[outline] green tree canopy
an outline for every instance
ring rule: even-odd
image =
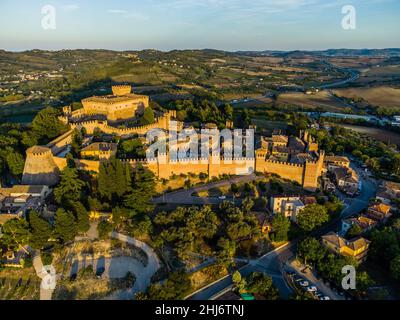
[[[80,181],[77,170],[78,169],[66,167],[60,174],[60,182],[54,190],[55,199],[59,205],[74,202],[78,202],[82,195],[82,191],[85,184],[81,179]]]
[[[46,221],[40,217],[39,213],[35,211],[31,211],[29,214],[29,222],[31,234],[30,243],[32,247],[39,250],[46,246],[48,242],[52,235],[52,228],[50,224]]]
[[[247,291],[253,294],[260,294],[266,298],[268,300],[276,300],[279,298],[279,294],[278,290],[274,287],[273,282],[271,277],[263,274],[259,272],[254,272],[248,277],[247,282]]]
[[[277,242],[286,241],[288,240],[288,234],[290,227],[291,224],[288,218],[286,218],[284,214],[278,214],[274,215],[272,223],[273,235],[273,240]]]
[[[55,216],[54,233],[56,237],[61,244],[74,240],[77,233],[77,227],[74,216],[73,214],[64,210],[60,208],[57,211]]]
[[[29,226],[28,222],[24,219],[13,219],[8,221],[3,225],[2,230],[3,235],[0,239],[1,243],[13,250],[21,248],[29,243],[31,235],[29,230]]]
[[[38,138],[42,140],[44,139],[49,140],[54,138],[62,134],[67,131],[67,126],[61,122],[58,118],[61,112],[51,107],[47,107],[39,112],[35,117],[32,122],[32,128],[35,134]]]
[[[303,230],[308,232],[313,230],[329,220],[329,215],[328,215],[326,207],[318,204],[313,204],[307,206],[299,212],[296,219],[298,224]]]
[[[143,115],[141,119],[140,118],[140,122],[142,125],[146,125],[153,124],[155,122],[155,118],[153,109],[149,107],[148,106],[145,110]]]

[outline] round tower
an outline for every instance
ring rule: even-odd
[[[33,146],[27,150],[26,154],[27,154],[22,180],[22,184],[27,185],[46,185],[51,186],[57,184],[59,180],[59,176],[60,172],[54,160],[53,155],[50,148],[45,147],[41,146]]]

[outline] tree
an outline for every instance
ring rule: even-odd
[[[155,122],[155,118],[153,109],[149,107],[147,107],[144,111],[144,113],[141,119],[140,118],[140,122],[142,125],[146,125],[153,124]]]
[[[35,211],[31,211],[29,214],[29,222],[31,235],[30,242],[32,247],[39,250],[46,246],[52,234],[52,229],[50,224],[46,221],[40,217],[39,213]]]
[[[75,158],[79,157],[81,151],[83,140],[84,136],[83,138],[82,132],[75,129],[72,136],[71,151],[73,155]]]
[[[40,139],[45,139],[49,140],[54,138],[62,134],[67,131],[67,126],[58,119],[59,113],[57,110],[51,107],[47,107],[39,112],[35,117],[32,122],[32,128],[36,136]]]
[[[107,238],[110,232],[112,232],[113,226],[109,222],[105,221],[101,221],[98,225],[98,230],[99,238],[104,240],[105,239]]]
[[[131,173],[128,165],[124,164],[117,158],[113,157],[107,162],[105,162],[100,165],[100,169],[98,177],[98,190],[101,196],[107,200],[115,203],[126,193],[131,190]]]
[[[243,200],[242,205],[242,209],[244,213],[250,213],[252,208],[253,208],[254,204],[254,201],[249,197],[247,197]]]
[[[152,300],[181,300],[190,292],[191,288],[191,282],[188,275],[183,271],[179,271],[171,274],[169,278],[162,284],[152,284],[148,291],[149,298]]]
[[[9,248],[15,250],[13,249],[18,249],[24,246],[29,243],[30,239],[29,225],[27,221],[23,219],[13,219],[6,222],[2,227],[2,231],[3,235],[1,238],[1,242]]]
[[[306,238],[306,239],[302,241],[298,244],[297,253],[298,255],[306,264],[309,263],[313,265],[317,265],[318,263],[324,259],[326,253],[326,249],[321,245],[317,239],[313,238]]]
[[[400,255],[399,255],[393,259],[390,264],[390,270],[392,275],[395,279],[400,280]]]
[[[64,210],[60,208],[57,211],[55,216],[54,233],[56,237],[61,244],[71,241],[74,239],[77,233],[77,226],[73,214]]]
[[[299,212],[296,219],[299,226],[305,231],[309,232],[320,226],[329,220],[329,215],[328,215],[326,207],[318,204],[313,204],[307,206]]]
[[[56,200],[58,204],[62,204],[79,201],[81,197],[82,190],[85,184],[82,180],[79,179],[78,173],[76,169],[67,167],[60,173],[60,182],[54,190],[55,201]]]
[[[24,159],[22,155],[18,152],[12,151],[9,153],[8,153],[6,157],[7,165],[11,173],[16,176],[22,174],[24,169]]]
[[[245,289],[247,285],[246,280],[243,278],[242,277],[239,271],[235,271],[232,276],[232,279],[233,283],[239,292],[243,292]]]
[[[268,300],[276,300],[279,298],[279,294],[278,290],[274,287],[273,283],[272,278],[259,272],[253,272],[247,280],[247,291],[253,294],[260,294],[266,298]]]
[[[276,242],[287,241],[288,239],[288,234],[290,227],[291,223],[290,223],[289,219],[286,218],[284,214],[278,213],[280,214],[276,214],[273,218],[272,224],[272,228],[274,233],[273,236],[273,240]]]
[[[86,209],[82,203],[80,202],[74,202],[72,205],[72,209],[74,213],[75,219],[76,219],[77,229],[79,233],[86,233],[89,229],[90,228],[89,215]]]
[[[348,231],[347,233],[347,237],[350,238],[354,238],[362,234],[363,233],[363,229],[357,224],[354,224]]]
[[[217,245],[220,249],[217,255],[217,259],[218,263],[222,264],[227,267],[234,265],[234,259],[233,259],[236,252],[237,247],[235,242],[225,238],[220,238]]]

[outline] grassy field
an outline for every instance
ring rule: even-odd
[[[285,93],[278,96],[277,102],[283,104],[295,105],[307,109],[315,109],[319,108],[329,112],[342,112],[346,107],[344,104],[333,97],[326,91],[322,91],[311,95],[296,92],[292,93]]]
[[[338,89],[334,91],[338,96],[354,99],[361,98],[367,101],[372,105],[386,107],[393,107],[400,108],[400,88],[382,87],[376,87],[372,88],[354,88]]]
[[[0,272],[0,300],[38,300],[40,291],[40,279],[36,275],[32,267],[28,269],[16,270],[4,270]]]

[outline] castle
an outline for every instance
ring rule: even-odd
[[[113,94],[104,96],[95,96],[82,100],[83,109],[72,111],[70,106],[63,107],[64,116],[63,121],[79,120],[86,117],[86,118],[103,116],[108,122],[118,122],[132,120],[136,118],[144,113],[145,108],[149,107],[149,98],[148,96],[133,94],[131,86],[113,86],[112,89]]]
[[[308,190],[315,190],[318,186],[318,179],[322,173],[325,153],[319,150],[318,144],[304,131],[300,137],[290,137],[282,135],[274,135],[270,138],[259,137],[256,150],[250,157],[237,157],[211,156],[204,158],[185,160],[171,160],[168,153],[158,155],[152,159],[143,159],[121,160],[135,168],[140,163],[150,170],[159,178],[167,179],[174,175],[194,173],[195,174],[205,173],[210,177],[217,177],[225,174],[230,175],[243,175],[255,172],[275,174],[289,180],[295,181]],[[59,178],[59,172],[67,166],[66,158],[58,155],[72,142],[72,130],[84,128],[89,135],[98,130],[123,137],[128,137],[134,135],[144,136],[149,130],[157,128],[165,130],[170,129],[170,122],[176,120],[176,111],[167,112],[150,125],[121,128],[112,125],[113,120],[130,119],[132,115],[137,116],[148,103],[148,97],[132,95],[130,87],[124,86],[113,87],[114,96],[109,96],[84,99],[90,103],[83,102],[85,108],[72,112],[69,107],[64,108],[64,116],[59,118],[69,125],[71,130],[53,141],[46,146],[36,146],[27,150],[27,157],[22,180],[23,184],[40,185],[55,185]],[[100,162],[105,160],[87,160],[75,159],[76,166],[80,169],[99,173]],[[178,132],[183,129],[184,124],[176,121]],[[108,117],[104,120],[89,117],[95,117],[100,115]],[[123,107],[120,101],[125,101]],[[98,103],[103,100],[108,102]]]

